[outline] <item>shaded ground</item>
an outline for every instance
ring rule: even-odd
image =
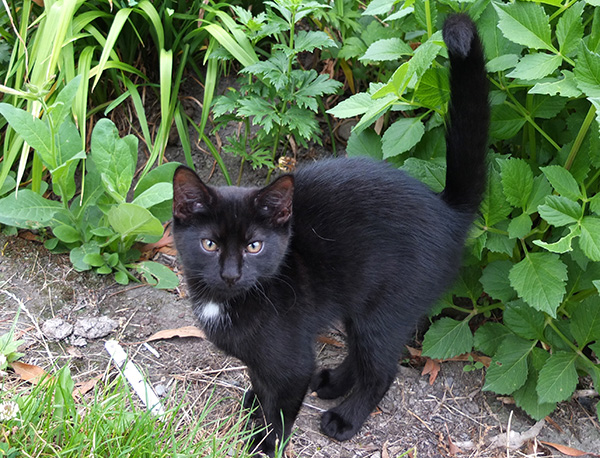
[[[214,398],[228,398],[213,415],[226,415],[238,409],[238,398],[250,384],[241,362],[224,355],[209,343],[199,338],[180,338],[151,342],[159,357],[149,351],[141,343],[154,332],[195,324],[190,308],[180,292],[164,292],[140,285],[118,286],[108,278],[73,271],[67,256],[49,254],[41,245],[20,239],[0,236],[0,334],[8,330],[21,303],[25,307],[20,316],[18,330],[26,341],[23,361],[52,370],[70,363],[76,381],[85,381],[105,372],[110,360],[102,346],[107,338],[117,338],[132,358],[148,375],[153,385],[166,393],[165,398],[183,398],[195,409],[201,409],[215,387]],[[508,429],[514,433],[527,431],[535,424],[517,408],[501,402],[496,395],[481,392],[483,375],[482,371],[463,372],[464,363],[445,362],[433,385],[429,385],[427,376],[420,376],[420,368],[400,366],[398,376],[380,406],[353,440],[340,444],[320,434],[318,426],[320,413],[334,403],[308,395],[296,424],[297,432],[293,439],[292,456],[309,457],[366,457],[379,458],[396,457],[412,448],[414,457],[464,456],[481,457],[507,456],[506,439],[501,440],[502,446],[494,448],[490,444],[493,439]],[[600,429],[591,408],[598,399],[579,398],[561,404],[545,423],[539,434],[531,433],[537,439],[570,446],[590,452],[600,452]],[[72,324],[79,318],[106,316],[118,322],[117,329],[104,338],[89,340],[84,347],[74,347],[69,339],[53,343],[39,332],[44,322],[57,316]],[[536,456],[563,456],[554,449],[531,440],[509,454],[513,456]],[[344,350],[328,344],[318,344],[318,365],[334,365],[343,358]],[[333,335],[336,340],[343,340],[343,336]],[[177,382],[177,392],[171,391]]]

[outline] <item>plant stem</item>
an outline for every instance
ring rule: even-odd
[[[568,157],[565,163],[565,169],[569,170],[573,163],[590,126],[593,121],[595,117],[596,111],[596,107],[592,103],[585,118],[572,147]]]
[[[586,360],[590,361],[591,362],[573,342],[566,337],[558,328],[555,323],[553,319],[549,319],[548,318],[547,323],[565,343],[579,356]]]
[[[433,33],[432,28],[431,11],[430,4],[430,0],[425,0],[425,8],[426,22],[428,38],[430,38],[431,37]]]

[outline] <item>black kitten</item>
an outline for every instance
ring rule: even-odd
[[[485,182],[485,157],[489,116],[488,91],[482,48],[475,26],[466,15],[453,15],[446,21],[443,31],[451,62],[451,95],[449,128],[447,132],[447,173],[445,190],[440,196],[401,171],[364,159],[339,159],[316,162],[291,175],[284,175],[265,188],[209,187],[191,170],[181,166],[175,173],[173,210],[175,242],[182,260],[195,311],[211,342],[247,364],[253,388],[245,396],[245,406],[257,399],[272,432],[262,438],[261,451],[272,455],[277,441],[287,439],[309,385],[321,398],[345,397],[341,403],[322,415],[321,430],[338,441],[352,437],[387,391],[396,374],[398,360],[404,344],[419,319],[451,283],[459,266],[464,239],[479,205]],[[343,321],[348,335],[348,355],[339,367],[315,373],[314,342],[317,334],[335,320]]]

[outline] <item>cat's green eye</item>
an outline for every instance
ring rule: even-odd
[[[210,252],[216,252],[218,249],[218,245],[213,241],[209,239],[202,239],[201,242],[202,247],[205,251]]]
[[[263,242],[259,241],[256,241],[249,243],[246,248],[247,253],[255,254],[259,253],[262,249],[263,245]]]

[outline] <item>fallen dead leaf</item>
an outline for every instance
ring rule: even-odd
[[[87,381],[76,384],[73,390],[73,396],[76,398],[81,398],[85,394],[93,389],[97,383],[103,376],[97,376]]]
[[[33,384],[37,384],[44,378],[48,375],[45,370],[38,366],[20,362],[15,360],[14,362],[10,363],[10,367],[14,370],[15,373],[21,377],[21,379],[29,382]]]
[[[156,333],[149,337],[146,341],[148,342],[156,340],[167,339],[178,337],[196,337],[206,339],[206,335],[203,331],[195,326],[187,326],[179,328],[163,330]]]
[[[584,452],[580,450],[571,447],[544,441],[539,440],[539,442],[543,444],[551,447],[568,456],[584,456],[586,455],[599,457],[600,455],[588,452]]]
[[[161,252],[170,255],[176,256],[177,252],[174,246],[174,242],[170,222],[166,222],[164,226],[164,232],[162,238],[158,242],[154,243],[145,244],[141,246],[141,259],[145,260],[152,259],[157,252]]]
[[[426,362],[421,375],[425,375],[429,374],[429,384],[432,385],[437,377],[441,368],[440,364],[438,360],[434,360],[427,358]]]
[[[318,336],[317,341],[320,343],[331,345],[338,348],[342,348],[345,347],[343,343],[331,337],[327,336]]]

